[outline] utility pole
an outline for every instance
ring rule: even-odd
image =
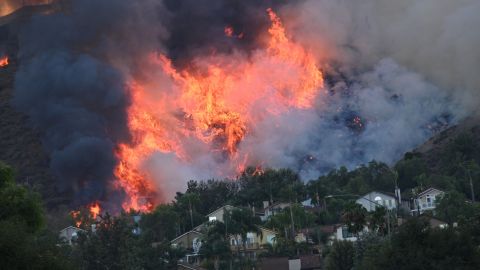
[[[472,202],[475,202],[475,198],[473,182],[470,171],[464,164],[460,164],[461,167],[463,168],[467,175],[469,179],[470,190],[471,194],[471,198]]]
[[[293,205],[294,204],[290,203],[291,204],[289,208],[290,208],[290,215],[292,227],[292,239],[295,239],[295,227],[294,223],[293,212],[292,207],[293,209]]]
[[[471,194],[471,198],[472,202],[475,202],[475,198],[474,189],[473,183],[470,171],[467,168],[467,172],[469,179]]]
[[[193,212],[191,202],[191,198],[187,198],[189,199],[189,207],[190,217],[191,225],[191,229],[193,229]]]

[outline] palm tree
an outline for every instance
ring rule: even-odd
[[[383,233],[387,232],[386,231],[387,223],[386,219],[387,211],[385,207],[376,207],[375,211],[371,212],[368,216],[368,222],[369,228],[373,231],[377,231]]]
[[[358,237],[359,234],[363,229],[366,223],[367,211],[364,207],[354,202],[350,202],[350,203],[346,205],[345,210],[342,215],[342,219],[346,224],[349,231]]]
[[[200,201],[199,195],[196,193],[191,193],[187,192],[187,193],[181,195],[177,200],[177,204],[179,208],[187,212],[188,218],[189,216],[190,229],[193,229],[195,225],[194,216],[195,208],[194,206],[198,204]]]
[[[202,245],[200,251],[200,253],[208,259],[213,260],[214,269],[218,270],[222,261],[225,261],[231,257],[230,249],[229,244],[226,237],[225,224],[218,221],[210,222],[203,237]]]

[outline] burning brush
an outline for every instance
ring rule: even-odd
[[[117,157],[120,161],[115,173],[121,187],[129,196],[123,206],[124,209],[148,210],[153,206],[152,202],[140,203],[140,198],[150,197],[157,192],[152,176],[143,168],[144,162],[157,152],[166,153],[174,153],[178,159],[189,162],[194,154],[186,143],[194,140],[208,147],[213,155],[218,155],[219,160],[225,159],[233,165],[229,171],[220,171],[225,176],[233,176],[239,172],[234,170],[252,162],[244,153],[239,153],[238,147],[248,134],[254,129],[255,123],[272,115],[279,115],[291,109],[309,110],[313,105],[313,101],[323,87],[323,76],[313,56],[302,46],[290,40],[280,19],[272,9],[268,9],[267,14],[271,24],[265,36],[265,47],[258,50],[252,59],[234,58],[227,55],[215,55],[196,61],[198,70],[182,70],[174,67],[171,60],[162,54],[150,56],[150,66],[156,66],[168,76],[173,88],[176,92],[174,96],[160,98],[150,95],[160,90],[151,88],[157,82],[149,81],[133,80],[130,84],[132,103],[129,109],[129,127],[135,143],[118,145]],[[185,117],[178,118],[161,109],[173,106],[184,112]],[[225,27],[225,36],[241,38],[242,34],[236,34],[233,28]],[[263,113],[255,107],[263,103]]]
[[[9,64],[9,57],[7,55],[3,55],[5,56],[0,57],[0,68],[7,67]]]

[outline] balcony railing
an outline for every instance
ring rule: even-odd
[[[247,243],[245,246],[246,249],[249,250],[253,250],[260,249],[262,248],[260,244],[258,243]],[[238,245],[232,245],[230,246],[231,250],[237,250],[237,248],[241,250],[244,248],[242,244]]]

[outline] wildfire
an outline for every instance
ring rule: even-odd
[[[299,44],[292,41],[286,32],[281,20],[272,10],[268,8],[267,13],[271,21],[264,48],[259,49],[250,57],[239,55],[216,55],[194,59],[194,68],[178,71],[164,54],[151,54],[145,66],[153,73],[158,73],[162,75],[139,79],[131,78],[130,87],[132,102],[128,112],[128,126],[133,138],[133,144],[118,144],[116,155],[120,161],[115,171],[115,175],[128,198],[122,207],[146,211],[152,209],[154,201],[150,198],[161,195],[151,176],[143,166],[150,156],[157,152],[175,154],[177,158],[187,163],[197,154],[191,148],[192,142],[200,142],[216,156],[229,160],[232,170],[223,174],[234,173],[237,168],[244,168],[249,161],[248,153],[239,152],[240,144],[248,134],[253,131],[256,123],[273,115],[279,115],[293,108],[300,109],[310,109],[323,86],[323,76],[313,55]],[[225,27],[226,36],[235,36],[234,28]]]
[[[70,214],[75,223],[76,227],[79,228],[82,224],[81,215],[80,217],[81,213],[80,211],[71,211]]]
[[[2,56],[4,57],[0,57],[0,67],[5,67],[9,65],[9,60],[8,56]]]
[[[89,208],[90,212],[90,216],[91,215],[93,219],[96,219],[98,215],[99,215],[101,210],[100,206],[98,202],[95,202],[91,204]]]

